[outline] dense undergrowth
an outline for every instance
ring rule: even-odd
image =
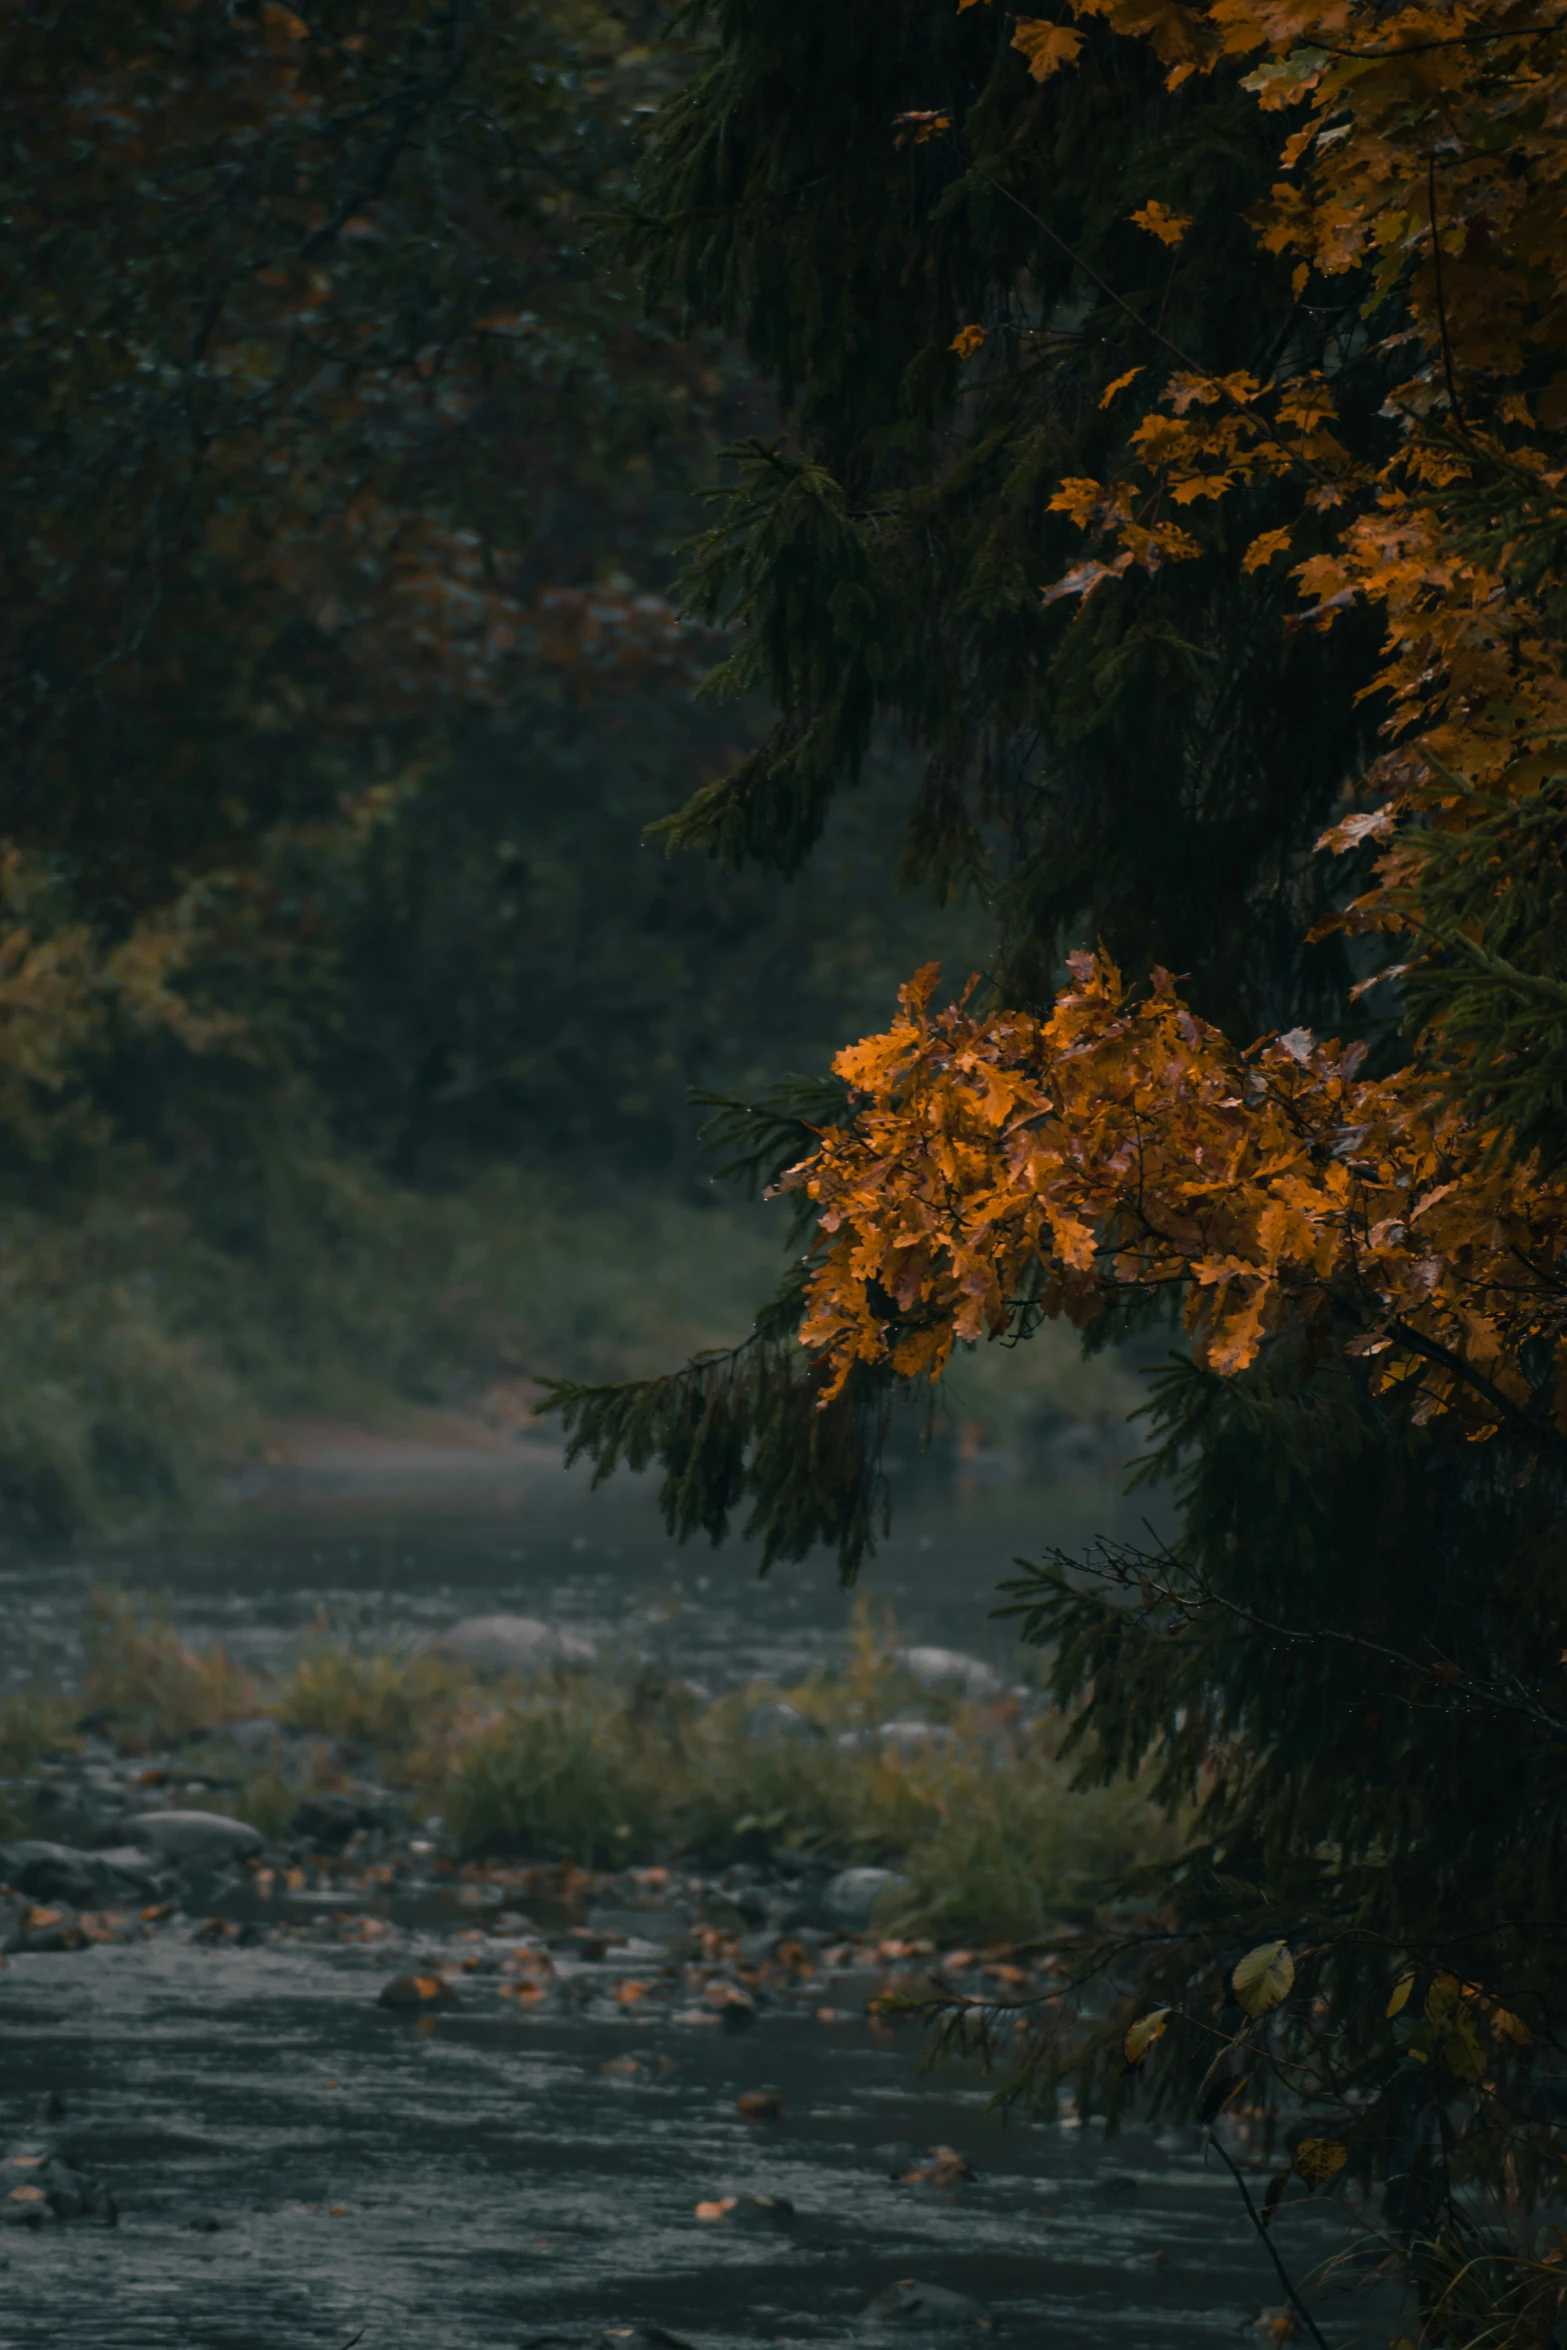
[[[1026,1689],[983,1702],[933,1695],[900,1664],[893,1629],[861,1612],[847,1665],[784,1688],[760,1683],[713,1700],[631,1661],[525,1679],[482,1676],[435,1653],[359,1647],[321,1625],[285,1672],[269,1680],[238,1664],[221,1646],[190,1646],[155,1603],[105,1590],[96,1595],[84,1686],[69,1696],[33,1695],[0,1703],[0,1767],[16,1789],[43,1755],[74,1739],[85,1712],[124,1749],[178,1761],[179,1801],[229,1811],[279,1836],[306,1795],[368,1778],[398,1796],[415,1818],[435,1820],[456,1853],[504,1853],[602,1868],[682,1858],[715,1865],[781,1847],[842,1863],[892,1863],[899,1875],[883,1902],[882,1923],[951,1940],[1020,1940],[1094,1907],[1101,1886],[1174,1849],[1175,1833],[1133,1784],[1076,1792],[1058,1755],[1063,1723]],[[261,1716],[292,1732],[282,1763],[229,1734]],[[786,1735],[758,1733],[758,1709],[792,1709]],[[884,1726],[917,1718],[929,1735],[884,1737]],[[13,1796],[8,1826],[26,1826]]]
[[[585,1206],[545,1179],[502,1170],[446,1195],[402,1189],[366,1167],[325,1154],[280,1165],[245,1247],[220,1247],[149,1185],[144,1197],[97,1195],[76,1219],[15,1214],[0,1223],[0,1312],[8,1337],[0,1362],[0,1522],[15,1536],[104,1530],[199,1508],[220,1471],[259,1451],[268,1414],[316,1411],[374,1417],[399,1399],[459,1404],[529,1375],[635,1376],[662,1362],[667,1346],[696,1348],[731,1337],[772,1275],[772,1237],[731,1210],[628,1198]]]
[[[239,1232],[208,1233],[149,1177],[90,1195],[78,1215],[0,1215],[0,1540],[122,1530],[200,1510],[223,1471],[261,1452],[269,1415],[320,1412],[374,1420],[401,1401],[471,1406],[499,1387],[525,1394],[531,1378],[636,1379],[741,1336],[780,1274],[781,1214],[763,1207],[607,1191],[595,1202],[543,1175],[498,1168],[444,1194],[400,1187],[360,1161],[287,1147],[263,1173]],[[1028,1414],[1123,1416],[1137,1396],[1113,1357],[1084,1367],[1072,1341],[964,1361],[954,1378],[951,1413],[1007,1443]]]

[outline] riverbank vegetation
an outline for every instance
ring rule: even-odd
[[[602,1870],[686,1862],[709,1870],[778,1853],[839,1868],[868,1864],[892,1872],[875,1914],[886,1930],[988,1944],[1023,1941],[1094,1916],[1104,1888],[1177,1846],[1178,1834],[1134,1784],[1078,1796],[1060,1756],[1064,1725],[1040,1692],[1027,1683],[977,1699],[927,1689],[903,1662],[892,1625],[862,1607],[846,1665],[785,1687],[760,1682],[716,1698],[630,1658],[529,1676],[479,1671],[433,1648],[374,1649],[319,1626],[277,1673],[246,1668],[219,1644],[192,1645],[148,1596],[107,1588],[95,1594],[82,1687],[9,1699],[0,1705],[0,1770],[6,1831],[48,1833],[48,1815],[29,1809],[41,1761],[80,1748],[83,1731],[134,1758],[143,1779],[195,1808],[225,1811],[286,1842],[321,1797],[421,1824],[453,1861],[489,1856]]]

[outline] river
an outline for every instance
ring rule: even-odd
[[[638,2350],[657,2329],[704,2350],[776,2343],[867,2346],[906,2329],[1081,2350],[1213,2350],[1281,2338],[1281,2284],[1222,2168],[1188,2131],[1101,2137],[1064,2116],[1003,2119],[972,2070],[921,2077],[919,2030],[777,2006],[742,2035],[616,2006],[584,1967],[579,1997],[534,2015],[476,1985],[455,2010],[407,2019],[376,2006],[386,1955],[343,1940],[213,1944],[185,1933],[122,1946],[16,1955],[0,1975],[0,2098],[12,2142],[38,2098],[57,2098],[70,2159],[113,2184],[121,2223],[0,2234],[0,2345],[5,2350],[333,2350],[355,2336],[370,2350],[484,2350],[557,2341]],[[849,1602],[820,1558],[758,1580],[744,1547],[679,1551],[664,1539],[648,1491],[628,1481],[595,1494],[542,1443],[486,1465],[319,1450],[311,1471],[257,1484],[202,1538],[52,1565],[16,1561],[0,1578],[6,1679],[74,1667],[86,1587],[107,1572],[168,1590],[179,1623],[260,1662],[274,1662],[318,1614],[374,1637],[402,1637],[501,1607],[588,1632],[608,1650],[655,1656],[713,1690],[754,1675],[788,1676],[842,1652]],[[1137,1526],[1109,1462],[1041,1484],[972,1475],[956,1493],[916,1495],[863,1584],[906,1636],[1007,1662],[1013,1635],[991,1618],[996,1583],[1018,1551]],[[1288,2218],[1283,2249],[1299,2273],[1332,2246],[1332,2221],[1316,2210]],[[1321,2305],[1333,2348],[1377,2335],[1369,2305],[1338,2292]],[[944,2189],[903,2182],[912,2153],[950,2146],[974,2176]],[[502,1928],[455,1909],[417,1927],[503,1948]],[[783,2117],[757,2125],[735,2099],[764,2085],[780,2091]],[[908,2280],[967,2298],[944,2304],[904,2292],[875,2315],[877,2297]],[[705,2221],[696,2208],[729,2195],[766,2201]]]

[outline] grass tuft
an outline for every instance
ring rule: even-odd
[[[462,1667],[437,1657],[398,1650],[365,1651],[333,1638],[322,1620],[289,1678],[272,1695],[268,1711],[285,1726],[348,1740],[400,1758],[429,1741],[471,1688],[471,1677]]]
[[[261,1685],[253,1674],[235,1663],[221,1646],[199,1649],[187,1645],[174,1629],[166,1597],[130,1594],[113,1586],[101,1586],[90,1596],[85,1693],[89,1709],[103,1716],[116,1742],[132,1751],[156,1751],[218,1729],[258,1711]]]
[[[895,1626],[860,1609],[844,1666],[787,1688],[761,1683],[706,1704],[679,1681],[603,1668],[496,1684],[445,1658],[404,1650],[364,1650],[317,1623],[290,1672],[264,1683],[217,1647],[196,1649],[178,1638],[165,1603],[110,1589],[93,1594],[87,1694],[121,1744],[143,1751],[209,1738],[232,1770],[224,1727],[258,1713],[314,1738],[282,1769],[276,1754],[249,1768],[231,1807],[271,1836],[283,1835],[303,1793],[368,1769],[424,1812],[438,1811],[460,1850],[601,1868],[685,1859],[711,1866],[785,1847],[839,1864],[892,1863],[901,1878],[882,1905],[881,1925],[946,1941],[1022,1941],[1093,1909],[1101,1886],[1176,1848],[1178,1833],[1133,1783],[1077,1792],[1059,1755],[1062,1721],[1006,1696],[994,1702],[943,1701],[917,1689],[897,1660]],[[0,1708],[0,1767],[22,1771],[65,1732],[74,1712],[65,1701],[35,1697]],[[746,1736],[752,1710],[784,1700],[804,1721],[786,1743]],[[916,1704],[932,1735],[912,1752],[878,1735],[885,1722],[909,1718]]]

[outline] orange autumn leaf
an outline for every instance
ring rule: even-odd
[[[929,966],[904,990],[894,1026],[840,1053],[835,1068],[857,1093],[853,1115],[782,1179],[816,1204],[819,1237],[801,1338],[822,1360],[832,1396],[859,1362],[936,1375],[959,1343],[1000,1336],[1044,1314],[1087,1326],[1117,1292],[1170,1290],[1180,1296],[1196,1359],[1225,1376],[1245,1369],[1285,1323],[1357,1324],[1376,1390],[1400,1389],[1419,1421],[1450,1412],[1480,1438],[1533,1402],[1519,1359],[1542,1347],[1567,1374],[1567,1294],[1552,1268],[1567,1235],[1567,1174],[1499,1160],[1486,1134],[1413,1070],[1377,1080],[1360,1075],[1364,1053],[1295,1029],[1242,1053],[1188,1008],[1165,973],[1138,997],[1106,957],[1080,953],[1050,1015],[930,1008],[937,972]]]
[[[1391,16],[1370,0],[1074,0],[1076,13],[1156,52],[1172,85],[1237,61],[1262,116],[1279,116],[1277,177],[1250,224],[1262,247],[1291,263],[1297,299],[1311,279],[1353,283],[1368,319],[1395,296],[1409,323],[1388,347],[1400,373],[1384,409],[1391,436],[1379,459],[1352,459],[1337,417],[1342,383],[1292,373],[1289,358],[1269,383],[1212,376],[1193,363],[1168,377],[1135,427],[1119,473],[1067,507],[1099,543],[1044,591],[1048,601],[1090,593],[1104,578],[1203,556],[1200,538],[1145,518],[1267,493],[1311,520],[1318,549],[1300,569],[1301,621],[1323,628],[1358,606],[1383,624],[1383,664],[1375,688],[1389,712],[1387,750],[1367,778],[1394,835],[1371,888],[1339,920],[1347,929],[1407,929],[1433,832],[1463,830],[1483,803],[1520,804],[1557,770],[1567,731],[1567,681],[1548,607],[1564,477],[1558,445],[1567,399],[1567,20],[1560,1],[1487,19],[1483,39],[1462,37],[1473,10],[1414,5]],[[1466,497],[1506,480],[1518,525],[1488,548],[1454,524]],[[1293,541],[1293,522],[1254,536],[1242,568],[1257,571]],[[1132,218],[1172,242],[1179,216],[1153,201]]]
[[[1179,244],[1192,224],[1192,216],[1176,213],[1157,200],[1150,200],[1147,204],[1129,216],[1133,224],[1142,228],[1168,246],[1172,247]]]
[[[1083,44],[1084,36],[1074,28],[1038,19],[1018,19],[1010,45],[1023,54],[1034,79],[1042,82],[1075,60]]]

